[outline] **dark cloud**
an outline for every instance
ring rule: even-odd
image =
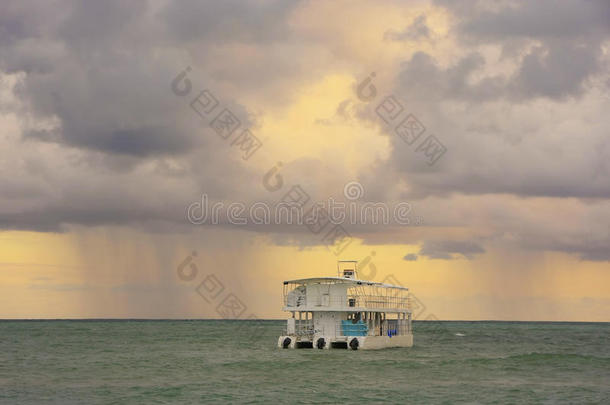
[[[610,221],[609,214],[601,207],[592,207],[589,214],[590,222],[583,223],[581,228],[570,228],[554,225],[547,225],[536,229],[532,226],[522,227],[517,232],[519,244],[519,248],[526,250],[533,250],[538,251],[542,250],[562,252],[575,255],[582,260],[597,262],[610,261]]]
[[[560,38],[569,39],[587,37],[593,37],[610,33],[610,27],[607,23],[610,19],[610,4],[603,0],[593,0],[583,1],[571,0],[559,2],[547,0],[533,2],[525,1],[519,1],[490,9],[489,4],[472,2],[459,3],[447,1],[437,1],[461,17],[458,28],[463,34],[471,36],[480,41],[493,41],[510,39],[514,37],[541,38]]]
[[[220,138],[189,106],[189,101],[207,87],[221,103],[219,108],[229,108],[240,120],[243,128],[253,126],[250,114],[236,99],[240,94],[229,92],[223,82],[212,82],[206,65],[175,56],[182,51],[183,42],[161,28],[164,15],[155,12],[163,9],[158,2],[136,1],[129,4],[117,1],[94,3],[76,1],[56,3],[3,2],[1,6],[0,30],[8,35],[0,41],[0,72],[11,74],[18,72],[18,78],[12,88],[10,102],[2,102],[2,111],[18,115],[22,123],[20,140],[13,136],[5,144],[5,152],[14,147],[20,151],[6,157],[4,175],[0,182],[1,227],[8,229],[60,230],[65,223],[90,225],[150,223],[154,221],[184,223],[184,208],[204,191],[221,200],[228,195],[246,194],[258,184],[248,180],[252,175],[228,142]],[[193,66],[190,75],[192,90],[190,96],[178,97],[172,91],[170,85],[175,76],[189,63]]]
[[[509,6],[489,6],[484,3],[443,3],[456,18],[454,32],[461,47],[457,59],[442,63],[429,54],[418,51],[405,60],[398,75],[394,92],[408,112],[414,114],[425,126],[428,134],[434,134],[449,150],[434,167],[429,167],[421,156],[414,154],[417,144],[410,147],[397,136],[392,127],[385,128],[393,145],[391,161],[378,167],[385,175],[408,176],[411,195],[448,195],[452,193],[483,194],[514,194],[522,196],[544,196],[606,199],[610,197],[610,183],[605,180],[610,174],[606,156],[610,151],[607,134],[610,120],[596,108],[595,92],[607,92],[606,86],[593,85],[608,81],[608,58],[601,45],[610,38],[610,29],[606,18],[610,8],[607,2],[592,1],[582,5],[578,2],[562,2],[557,14],[548,12],[556,4],[547,2],[518,2]],[[489,51],[491,45],[497,48],[513,47],[512,51],[499,56]],[[512,69],[493,69],[499,63],[507,63]]]
[[[188,65],[194,93],[207,88],[248,127],[256,127],[267,106],[287,105],[302,93],[300,89],[338,72],[360,71],[368,61],[361,47],[351,51],[347,28],[318,26],[312,35],[300,11],[313,3],[269,1],[187,2],[51,2],[6,1],[0,4],[0,112],[14,115],[17,124],[6,124],[0,183],[0,228],[60,231],[65,225],[144,224],[172,224],[183,231],[185,208],[205,193],[217,201],[263,201],[280,198],[291,184],[301,183],[316,201],[340,194],[349,176],[363,179],[370,201],[409,201],[424,220],[422,228],[357,225],[347,229],[353,236],[380,243],[423,244],[420,256],[437,258],[474,257],[488,245],[459,241],[435,233],[447,227],[510,229],[511,237],[497,237],[522,247],[569,252],[588,260],[604,260],[604,236],[596,231],[590,243],[577,243],[578,231],[597,219],[573,223],[561,231],[570,238],[553,238],[552,221],[541,222],[528,211],[538,209],[526,199],[509,207],[486,196],[552,197],[563,208],[574,198],[580,200],[573,216],[593,211],[610,197],[608,120],[604,101],[593,98],[592,82],[601,78],[607,92],[607,55],[600,50],[608,37],[608,5],[600,2],[517,3],[508,7],[478,3],[444,3],[455,24],[449,34],[455,53],[445,60],[435,57],[438,38],[423,14],[405,24],[405,30],[386,33],[386,40],[424,42],[431,52],[406,53],[393,92],[418,119],[449,149],[434,167],[391,131],[389,147],[357,174],[345,160],[308,156],[284,163],[285,189],[271,196],[260,184],[264,171],[255,163],[249,167],[229,143],[217,136],[188,106],[189,97],[177,97],[170,89],[170,81]],[[239,229],[269,234],[278,243],[307,246],[320,244],[304,227],[250,226]],[[310,117],[328,125],[352,125],[357,130],[378,126],[352,113],[361,103],[344,100],[337,107],[337,120]],[[454,202],[462,196],[472,196],[472,211],[464,216]],[[497,62],[507,62],[513,69],[494,69]],[[283,156],[264,155],[271,166]],[[245,100],[261,100],[260,104],[245,105]],[[13,84],[5,96],[5,79]],[[380,65],[376,85],[382,82]],[[378,38],[380,47],[391,45]]]
[[[585,80],[600,69],[601,65],[599,58],[601,54],[601,48],[587,45],[570,43],[562,43],[554,40],[543,47],[536,47],[524,56],[519,70],[511,79],[508,85],[515,97],[531,98],[541,96],[553,98],[560,98],[572,95],[578,95],[582,93]]]
[[[418,255],[413,253],[408,253],[410,254],[406,254],[403,258],[403,260],[408,261],[417,261],[418,257]]]
[[[398,79],[398,86],[400,94],[409,94],[420,102],[438,102],[448,98],[460,100],[464,99],[475,102],[494,99],[503,95],[507,90],[507,79],[501,76],[488,77],[471,84],[469,78],[485,65],[485,60],[479,52],[472,52],[461,59],[455,64],[446,68],[441,68],[431,56],[423,52],[416,52],[409,61],[405,62]]]
[[[142,27],[142,18],[150,9],[150,2],[145,0],[136,0],[128,2],[123,2],[119,0],[112,0],[92,3],[80,0],[65,2],[65,17],[56,28],[57,36],[64,41],[73,49],[84,55],[91,55],[91,52],[115,45],[117,38],[129,38],[130,42],[144,39],[137,34],[137,29]]]
[[[26,28],[24,22],[19,19],[15,19],[16,15],[15,11],[10,9],[8,4],[4,4],[4,6],[0,8],[0,45],[6,46],[11,44],[26,34]]]
[[[446,240],[439,241],[425,241],[419,252],[419,255],[427,257],[431,259],[438,259],[451,260],[456,258],[456,255],[461,255],[465,258],[470,260],[474,258],[474,256],[486,252],[483,248],[476,243],[468,241]]]
[[[287,2],[279,0],[255,1],[251,0],[245,1],[236,0],[220,1],[210,1],[188,0],[179,2],[170,2],[160,14],[171,36],[184,41],[198,41],[202,39],[206,41],[258,43],[272,41],[278,41],[284,39],[290,33],[287,21],[288,14],[298,6],[299,1]]]
[[[518,61],[520,67],[515,75],[505,78],[505,84],[492,93],[496,97],[507,97],[515,99],[528,99],[538,97],[560,98],[582,94],[584,84],[592,75],[603,70],[605,66],[601,63],[602,45],[610,36],[610,3],[604,0],[588,1],[567,1],[559,2],[545,0],[532,2],[520,1],[497,7],[489,7],[489,4],[472,2],[458,4],[454,2],[438,2],[460,17],[455,29],[466,45],[479,44],[497,44],[505,47]]]
[[[472,103],[500,100],[520,102],[540,97],[557,99],[582,95],[587,79],[601,70],[602,64],[600,60],[601,48],[554,42],[533,48],[522,57],[516,72],[510,75],[497,74],[476,79],[472,78],[484,70],[486,61],[480,52],[473,52],[463,57],[455,64],[442,69],[430,55],[418,51],[405,63],[399,77],[398,87],[401,93],[417,95],[418,102],[441,102],[447,99]]]
[[[162,39],[168,48],[182,47],[181,40],[158,28],[160,22],[166,15],[154,15],[154,3],[142,1],[126,3],[116,1],[96,3],[76,1],[61,4],[63,18],[57,18],[53,4],[41,5],[27,2],[20,6],[10,5],[12,21],[2,29],[14,32],[15,40],[0,50],[0,68],[5,72],[25,72],[26,76],[16,89],[16,93],[35,118],[58,117],[61,126],[53,130],[27,130],[25,136],[99,151],[137,156],[181,154],[195,145],[205,146],[189,106],[170,92],[169,83],[185,66],[170,58],[159,57],[158,41]],[[232,110],[247,126],[249,117],[245,108],[234,101],[236,96],[223,93],[221,83],[213,90],[217,98]],[[205,67],[196,67],[191,78],[198,92],[203,88],[214,88]],[[181,4],[181,10],[192,16],[194,4]],[[49,14],[50,18],[40,26],[36,25],[41,14]],[[220,3],[207,3],[211,11]],[[202,37],[213,40],[213,34]],[[270,6],[265,6],[264,16]]]

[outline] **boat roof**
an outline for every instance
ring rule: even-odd
[[[387,288],[395,288],[405,290],[409,289],[406,287],[383,283],[356,279],[340,277],[315,277],[313,278],[309,278],[290,280],[284,281],[284,285],[291,283],[306,284],[310,284],[328,282],[341,283],[363,285],[373,285],[382,287]]]

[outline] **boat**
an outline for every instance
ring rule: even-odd
[[[357,261],[339,261],[337,265],[337,277],[324,277],[308,278],[284,281],[283,290],[283,310],[292,314],[287,320],[286,328],[278,340],[278,347],[284,349],[295,348],[334,349],[338,348],[355,350],[378,349],[394,347],[411,347],[413,342],[411,305],[409,301],[408,288],[400,286],[357,279]]]

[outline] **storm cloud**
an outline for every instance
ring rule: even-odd
[[[451,17],[445,28],[438,18],[419,9],[393,26],[372,25],[358,34],[352,28],[360,22],[339,18],[347,13],[370,25],[354,6],[272,1],[256,2],[72,1],[50,2],[7,1],[0,5],[0,122],[3,138],[0,186],[0,228],[58,231],[72,225],[92,226],[121,225],[186,232],[185,209],[205,192],[218,201],[278,201],[294,183],[305,186],[313,201],[342,196],[343,184],[359,180],[371,201],[409,201],[424,221],[418,227],[352,226],[351,235],[366,242],[419,244],[420,253],[405,256],[405,260],[475,258],[488,254],[487,245],[511,244],[521,249],[565,252],[588,261],[607,261],[608,240],[606,211],[610,197],[609,79],[610,9],[606,1],[570,2],[519,2],[493,7],[478,3],[433,2]],[[447,147],[447,153],[432,167],[375,114],[374,109],[385,94],[392,94]],[[223,140],[188,104],[204,88],[210,92],[263,142],[263,147],[251,160],[244,160],[232,140]],[[366,106],[354,93],[337,97],[334,117],[314,115],[315,107],[330,102],[343,77],[350,77],[352,87],[375,69],[378,97]],[[222,223],[233,230],[269,234],[278,244],[311,245],[308,230],[282,226],[237,228]],[[263,176],[280,161],[287,188],[274,194],[262,187]],[[188,66],[192,92],[184,98],[173,93],[170,82]],[[346,140],[317,132],[322,128],[347,127],[357,135]],[[544,207],[573,216],[558,227]],[[466,229],[477,237],[475,244],[463,235],[449,236],[447,229]],[[311,102],[321,82],[330,90]],[[364,52],[363,41],[371,41],[373,51]],[[298,130],[310,124],[307,134]],[[329,151],[333,141],[341,146]]]

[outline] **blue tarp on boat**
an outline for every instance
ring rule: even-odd
[[[344,336],[366,336],[368,332],[368,328],[366,324],[361,320],[353,324],[351,320],[342,320],[342,332]]]

